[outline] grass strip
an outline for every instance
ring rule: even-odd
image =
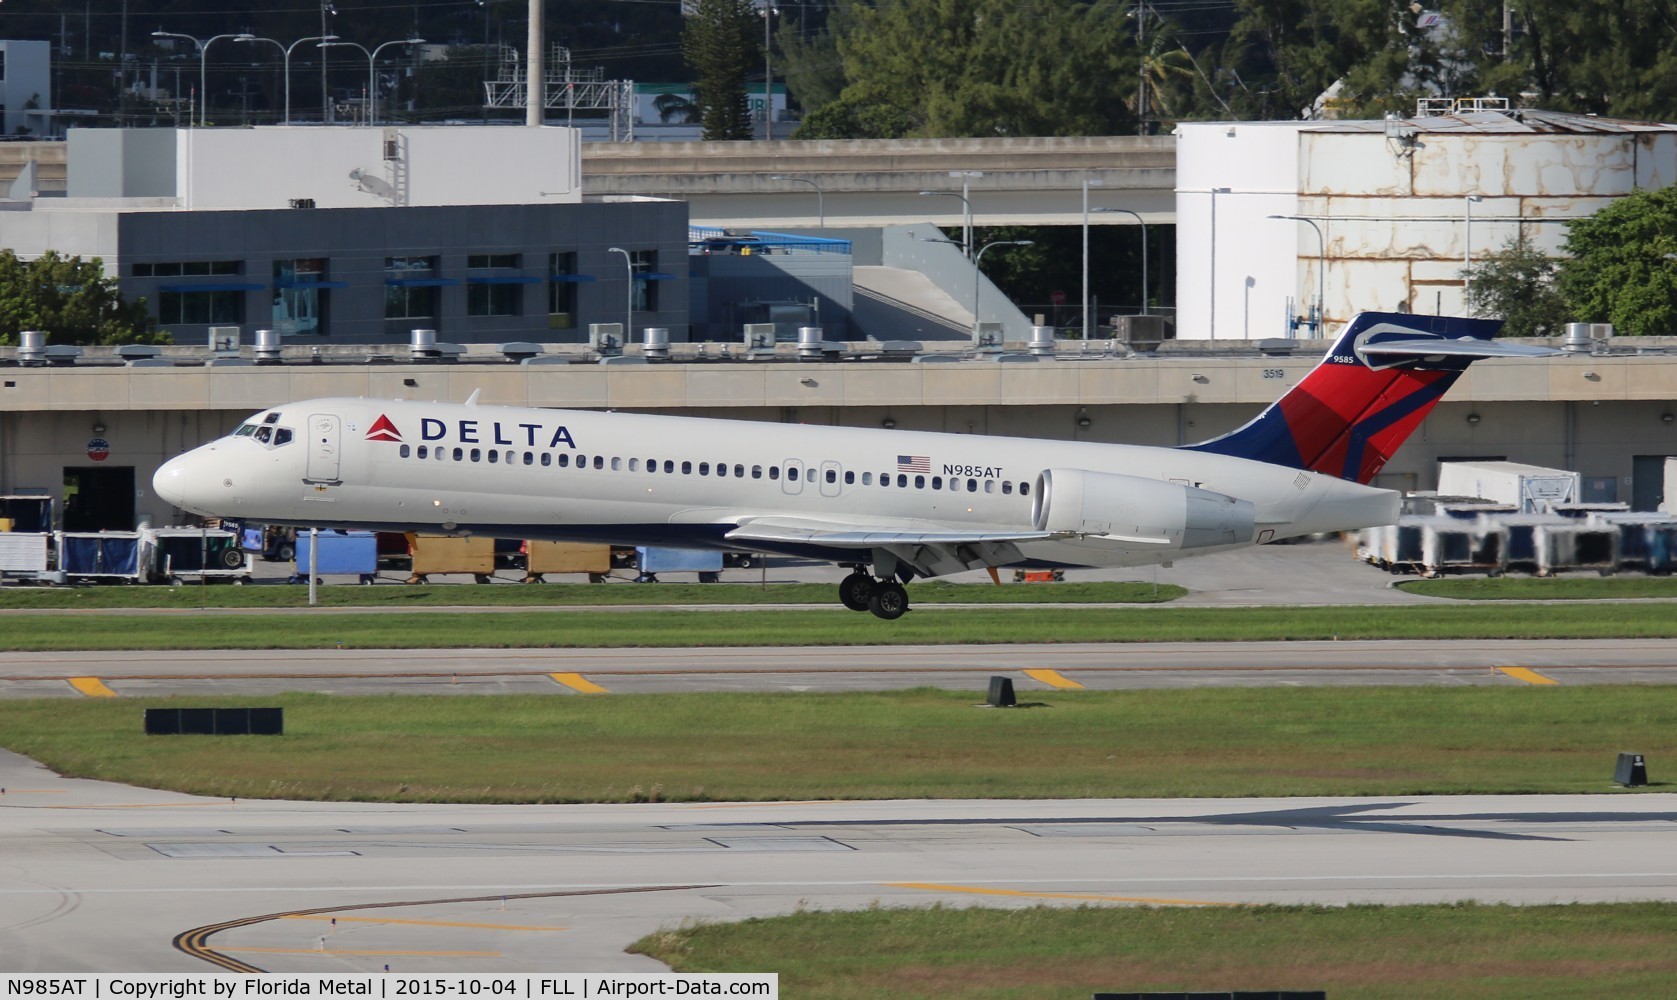
[[[450,606],[535,607],[593,605],[742,604],[837,604],[835,583],[776,583],[765,586],[751,583],[638,585],[561,583],[523,586],[484,585],[402,586],[318,586],[321,607],[425,608]],[[0,609],[215,608],[250,608],[307,607],[307,586],[261,585],[249,587],[189,585],[177,587],[132,587],[94,586],[70,588],[0,587]],[[964,584],[929,581],[915,584],[912,595],[917,604],[1161,603],[1179,599],[1188,592],[1178,585],[1137,582],[1098,582],[1019,585]]]
[[[0,651],[211,649],[418,648],[535,648],[1095,642],[1411,639],[1528,639],[1665,638],[1677,636],[1677,615],[1654,613],[1639,604],[1581,604],[1573,605],[1482,605],[1206,608],[1010,607],[966,609],[925,606],[894,623],[840,609],[723,611],[715,609],[622,611],[390,612],[308,615],[178,614],[66,617],[20,613],[1,618]]]
[[[1398,588],[1412,594],[1444,598],[1480,600],[1569,600],[1592,601],[1621,599],[1677,598],[1677,577],[1486,578],[1465,577],[1448,579],[1406,581],[1398,584]]]
[[[483,696],[464,698],[290,694],[261,700],[287,709],[283,737],[141,737],[143,706],[212,706],[217,698],[0,700],[0,744],[68,775],[220,796],[363,801],[495,802],[749,801],[822,799],[1311,796],[1610,792],[1615,753],[1629,746],[1657,761],[1677,758],[1677,687],[1601,686],[1567,688],[1288,688],[1043,692],[1045,707],[1001,712],[976,708],[982,694],[929,688],[876,693],[697,693],[594,696]]]
[[[631,947],[685,972],[779,972],[782,995],[808,1000],[1075,1000],[1104,992],[1227,992],[1254,990],[1323,990],[1335,1000],[1412,1000],[1416,998],[1575,998],[1667,996],[1677,978],[1677,903],[1651,903],[1509,906],[1464,903],[1448,905],[1199,908],[1104,907],[999,909],[943,907],[808,913],[659,931]]]

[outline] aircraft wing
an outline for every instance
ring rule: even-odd
[[[1428,338],[1401,340],[1370,341],[1356,348],[1362,353],[1407,356],[1443,356],[1477,358],[1524,358],[1553,356],[1564,352],[1551,348],[1525,345],[1467,337],[1456,339]]]
[[[870,553],[886,551],[899,562],[913,567],[919,575],[929,577],[1013,563],[1024,559],[1016,543],[1060,537],[1053,532],[1028,530],[998,531],[943,529],[921,526],[911,522],[866,524],[804,518],[762,517],[745,519],[724,537],[730,542],[763,543],[801,543],[862,550],[857,557],[880,561]]]

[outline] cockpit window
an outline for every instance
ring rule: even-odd
[[[267,413],[263,418],[262,423],[264,424],[271,425],[277,423],[281,416],[279,412],[276,411]]]
[[[257,425],[251,423],[247,423],[242,425],[234,432],[234,436],[250,436],[256,432]]]
[[[265,444],[269,443],[272,436],[272,428],[268,426],[263,426],[256,430],[255,436],[258,441]]]
[[[293,432],[287,428],[277,428],[274,437],[274,445],[279,446],[287,444],[292,440]]]

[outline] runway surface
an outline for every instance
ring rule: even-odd
[[[281,971],[656,971],[657,964],[622,949],[641,935],[691,919],[724,921],[809,909],[909,905],[1223,905],[1265,903],[1677,900],[1677,795],[1621,792],[1596,796],[1398,797],[1379,799],[968,801],[572,806],[418,806],[213,800],[56,777],[18,756],[0,756],[0,971],[153,972],[252,968]]]
[[[376,650],[0,653],[0,697],[79,697],[89,694],[139,698],[178,694],[256,695],[305,690],[339,694],[640,693],[704,690],[799,691],[873,690],[931,686],[983,690],[992,674],[1011,675],[1021,690],[1344,684],[1411,684],[1486,685],[1677,682],[1677,644],[1669,640],[1415,641],[1072,644],[1025,645],[554,650]]]

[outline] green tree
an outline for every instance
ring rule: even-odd
[[[791,137],[795,139],[881,139],[902,138],[911,134],[914,124],[909,111],[890,103],[862,103],[841,98],[821,107],[805,116]]]
[[[750,0],[697,0],[683,35],[683,55],[697,75],[694,88],[705,140],[739,140],[752,138],[752,126],[746,90],[747,74],[761,59],[757,14]]]
[[[1571,257],[1559,266],[1558,284],[1577,321],[1612,323],[1621,335],[1670,335],[1677,332],[1677,263],[1666,256],[1677,253],[1677,188],[1638,191],[1613,202],[1590,217],[1570,224],[1565,248]]]
[[[128,303],[122,298],[116,279],[105,276],[100,258],[85,261],[78,256],[62,257],[51,251],[34,260],[24,260],[8,249],[0,251],[0,343],[16,345],[21,330],[45,330],[56,344],[170,343],[168,332],[156,331],[143,299]]]
[[[1507,243],[1503,249],[1489,254],[1470,268],[1471,284],[1468,297],[1474,316],[1499,317],[1506,321],[1500,335],[1516,337],[1559,336],[1570,315],[1569,307],[1555,284],[1557,261],[1543,253],[1523,236]]]
[[[1127,103],[1136,87],[1136,54],[1125,1],[1043,0],[1040,4],[1022,5],[1004,0],[881,0],[878,6],[853,9],[854,24],[836,39],[847,82],[840,99],[855,108],[899,108],[910,124],[908,135],[919,137],[1110,135],[1135,130],[1134,112]]]

